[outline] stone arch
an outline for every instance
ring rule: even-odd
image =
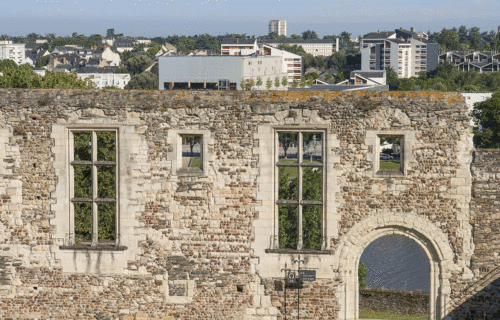
[[[338,270],[342,283],[338,286],[337,295],[340,305],[338,319],[345,320],[359,319],[359,288],[357,274],[359,260],[364,249],[373,241],[385,235],[396,234],[406,236],[419,244],[427,255],[430,265],[430,281],[429,320],[436,320],[447,319],[446,317],[451,289],[449,280],[453,266],[453,253],[446,235],[438,228],[428,220],[411,213],[404,214],[384,211],[370,216],[359,222],[346,234],[342,237],[338,248],[335,254],[335,260],[334,270]]]

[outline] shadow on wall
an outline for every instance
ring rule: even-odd
[[[466,292],[470,294],[467,299],[452,311],[449,315],[452,319],[469,320],[496,320],[500,319],[500,265],[491,272],[468,288]]]

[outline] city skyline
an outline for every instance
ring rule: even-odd
[[[398,1],[394,0],[375,1],[371,0],[336,1],[316,0],[307,2],[295,0],[275,0],[271,1],[257,0],[249,2],[238,0],[160,0],[156,1],[142,0],[21,0],[4,4],[0,16],[0,34],[25,35],[32,32],[41,34],[52,33],[64,36],[76,32],[88,35],[97,33],[104,34],[108,28],[115,28],[115,32],[135,36],[144,36],[191,35],[208,33],[214,35],[229,33],[244,33],[257,36],[267,34],[269,20],[278,19],[287,21],[287,35],[299,34],[307,30],[315,30],[320,37],[347,31],[354,37],[378,30],[393,30],[400,27],[407,28],[413,27],[420,31],[439,31],[443,28],[458,27],[463,24],[469,27],[478,27],[483,31],[497,30],[500,4],[491,0],[463,1],[437,1],[423,0],[417,3],[409,0]]]

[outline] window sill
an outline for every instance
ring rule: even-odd
[[[59,249],[63,250],[84,251],[124,251],[128,249],[128,247],[124,246],[104,245],[93,246],[85,245],[72,245],[68,246],[60,246]]]
[[[201,177],[205,176],[204,171],[200,168],[181,168],[177,170],[176,175],[179,176],[190,176]]]
[[[376,176],[383,177],[404,177],[405,175],[401,170],[397,169],[381,169],[376,172]]]
[[[287,254],[303,254],[324,255],[330,255],[334,253],[334,250],[325,250],[305,249],[298,250],[286,248],[281,248],[279,249],[266,249],[265,251],[266,253]]]

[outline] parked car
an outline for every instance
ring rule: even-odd
[[[381,154],[380,156],[380,160],[387,161],[392,160],[392,156],[385,154]]]

